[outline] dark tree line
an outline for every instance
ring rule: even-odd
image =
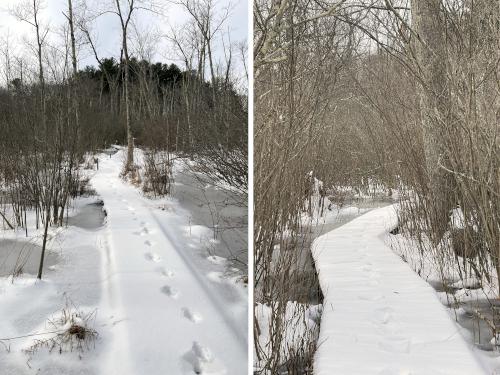
[[[201,81],[196,71],[182,71],[176,64],[151,63],[131,58],[130,63],[130,82],[132,90],[132,112],[134,135],[141,145],[167,148],[171,151],[190,153],[207,152],[212,146],[229,148],[233,150],[241,144],[246,144],[247,131],[246,126],[247,112],[245,96],[238,93],[229,81],[217,80],[214,87],[213,83]],[[123,65],[113,58],[104,58],[98,67],[88,66],[78,72],[79,100],[83,110],[87,110],[88,123],[83,126],[86,130],[83,135],[83,149],[94,150],[113,142],[123,143],[126,136],[123,127],[116,120],[123,115],[124,108],[123,89]],[[2,107],[9,107],[7,97],[27,100],[39,91],[39,84],[24,84],[19,77],[10,82],[7,90],[3,89],[0,95],[5,98],[0,104],[0,111],[4,112]],[[48,90],[54,94],[61,91],[68,82],[47,83]],[[163,132],[160,137],[150,132]],[[163,120],[159,127],[158,120]]]

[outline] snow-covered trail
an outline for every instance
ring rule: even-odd
[[[474,356],[472,345],[467,343],[430,286],[391,250],[385,242],[388,230],[397,223],[394,206],[388,206],[370,212],[316,239],[313,246],[313,253],[321,287],[325,297],[318,346],[314,362],[315,375],[398,374],[427,375],[454,374],[474,375],[486,373]]]
[[[190,258],[190,244],[183,235],[187,227],[173,207],[164,211],[154,207],[155,203],[142,196],[138,189],[123,181],[119,176],[122,165],[122,151],[109,158],[103,156],[100,160],[100,169],[91,180],[93,186],[102,198],[108,215],[107,224],[108,250],[103,272],[111,277],[106,290],[104,299],[110,306],[103,306],[117,316],[113,333],[113,342],[109,344],[110,354],[103,365],[102,373],[126,375],[149,374],[242,374],[246,372],[247,358],[246,322],[238,322],[204,275],[196,267]]]

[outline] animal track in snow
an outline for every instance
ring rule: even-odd
[[[209,348],[203,346],[199,343],[195,341],[192,346],[191,350],[184,355],[184,359],[191,364],[192,367],[195,374],[202,374],[221,375],[226,374],[226,370],[222,364],[218,362],[214,356]]]
[[[153,233],[154,232],[146,227],[144,227],[139,231],[133,233],[140,236],[145,236]]]
[[[153,234],[154,232],[155,231],[147,227],[143,227],[139,233],[141,236],[150,235],[148,234]]]
[[[146,245],[150,247],[153,247],[156,243],[156,242],[149,240],[147,240],[143,243]]]
[[[161,261],[161,257],[157,254],[152,252],[149,252],[145,254],[145,258],[150,261],[156,262],[157,263]]]
[[[196,312],[192,311],[188,308],[184,307],[182,310],[184,317],[186,317],[186,318],[194,323],[198,323],[202,321],[203,319],[202,315]]]
[[[161,292],[165,294],[171,298],[176,299],[179,297],[180,293],[178,290],[168,285],[166,285],[161,288]]]
[[[162,276],[170,278],[173,278],[175,275],[174,271],[168,270],[167,269],[163,267],[159,269],[159,273],[160,272]]]

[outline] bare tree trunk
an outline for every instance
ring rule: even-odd
[[[77,71],[77,67],[76,48],[75,37],[74,28],[73,13],[72,0],[68,0],[68,9],[69,13],[68,18],[70,29],[71,46],[72,50],[72,65],[73,69],[74,79],[76,79]]]
[[[42,49],[43,41],[44,37],[41,36],[40,29],[40,25],[38,19],[38,5],[36,1],[37,0],[33,0],[33,19],[34,23],[33,24],[35,28],[36,32],[37,46],[38,47],[37,52],[39,71],[40,95],[42,110],[42,124],[46,127],[45,110],[45,85],[44,72],[42,60],[43,56],[42,55]]]
[[[47,241],[48,229],[50,221],[50,205],[47,206],[47,211],[45,221],[44,232],[43,237],[42,252],[41,254],[39,266],[37,278],[40,279],[42,278],[43,269],[45,252],[46,250]]]
[[[126,29],[123,29],[123,45],[125,60],[125,80],[124,84],[125,96],[126,118],[127,140],[127,165],[126,170],[129,170],[133,167],[134,159],[133,153],[134,149],[134,142],[132,133],[131,129],[130,110],[129,84],[129,57],[127,45],[127,33]]]
[[[134,143],[131,127],[130,111],[129,84],[129,58],[127,36],[128,26],[131,19],[132,13],[134,10],[134,0],[130,0],[127,17],[125,20],[122,13],[119,0],[116,0],[116,5],[122,28],[122,42],[124,58],[125,61],[124,88],[126,115],[127,143],[127,157],[125,171],[128,172],[132,168],[134,161],[133,157]]]
[[[415,41],[414,46],[416,59],[422,78],[421,86],[419,91],[420,103],[420,114],[423,132],[423,140],[427,171],[429,178],[429,192],[432,215],[431,222],[435,236],[432,241],[439,242],[447,228],[448,215],[453,203],[450,195],[451,183],[450,179],[440,165],[446,164],[446,140],[449,136],[448,132],[456,125],[452,123],[451,105],[449,87],[447,83],[446,45],[443,16],[441,10],[441,0],[413,0],[412,5],[412,19],[414,28],[420,39]]]

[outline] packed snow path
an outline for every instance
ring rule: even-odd
[[[186,226],[177,213],[156,209],[153,202],[143,197],[138,189],[123,181],[119,176],[122,167],[123,151],[110,158],[104,157],[100,159],[99,170],[90,182],[103,200],[107,213],[108,253],[105,265],[110,282],[107,291],[110,311],[114,312],[117,322],[110,345],[111,354],[103,364],[103,374],[131,375],[146,374],[150,375],[181,374],[240,374],[246,371],[247,361],[246,322],[237,322],[225,306],[224,302],[211,287],[205,275],[199,272],[190,258],[190,249],[182,234]]]
[[[313,255],[319,276],[320,285],[325,297],[317,350],[314,362],[314,374],[319,375],[371,374],[398,375],[484,374],[472,351],[429,284],[412,271],[408,265],[395,255],[385,242],[388,231],[398,223],[393,205],[372,211],[318,238],[313,244]]]

